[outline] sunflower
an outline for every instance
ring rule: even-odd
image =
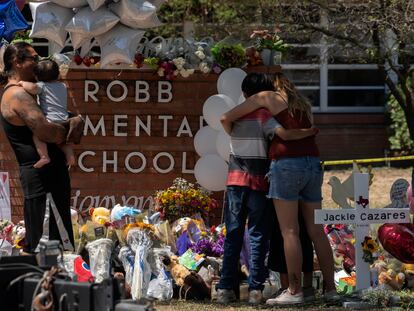
[[[362,245],[363,250],[366,251],[370,252],[371,254],[374,253],[378,252],[379,248],[379,247],[376,241],[371,238],[372,237],[366,236],[363,242],[361,243]]]

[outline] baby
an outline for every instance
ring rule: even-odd
[[[29,93],[34,95],[38,95],[39,104],[48,121],[61,124],[68,119],[67,104],[67,89],[65,84],[59,80],[59,66],[54,60],[43,60],[38,63],[34,69],[34,73],[37,79],[37,83],[22,81],[18,83]],[[47,144],[39,139],[37,136],[33,135],[33,140],[37,151],[40,157],[39,161],[34,164],[34,168],[40,168],[50,162],[50,159],[48,153]],[[64,144],[59,145],[59,146],[65,155],[68,167],[75,164],[75,158],[73,150],[70,145]]]

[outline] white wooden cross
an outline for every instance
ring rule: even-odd
[[[355,224],[355,229],[354,236],[355,240],[356,278],[356,289],[361,290],[371,286],[370,267],[369,263],[365,262],[363,258],[363,254],[362,244],[369,231],[369,224],[380,223],[406,223],[410,222],[409,212],[409,208],[379,208],[369,209],[369,197],[368,193],[369,181],[369,174],[365,173],[354,173],[354,190],[355,208],[347,209],[324,209],[315,211],[315,223],[320,224]]]

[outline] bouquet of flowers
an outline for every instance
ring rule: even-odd
[[[194,184],[187,182],[185,179],[177,178],[173,181],[173,185],[165,190],[157,191],[155,195],[155,210],[161,213],[161,218],[172,222],[179,218],[186,216],[191,216],[199,212],[203,217],[207,217],[209,210],[218,206],[217,201],[209,197],[209,192],[201,188],[195,187]]]
[[[221,257],[224,252],[224,248],[225,234],[220,230],[216,230],[215,226],[210,227],[210,233],[204,232],[202,236],[196,243],[191,246],[191,249],[196,253],[214,257]]]
[[[251,34],[250,38],[255,38],[255,41],[256,40],[254,45],[257,50],[260,51],[267,49],[283,52],[284,52],[288,49],[288,45],[280,38],[278,34],[279,30],[277,30],[273,32],[269,32],[269,30],[256,30]]]

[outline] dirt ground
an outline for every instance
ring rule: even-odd
[[[373,175],[373,179],[369,191],[370,208],[380,208],[384,207],[390,203],[390,190],[392,185],[397,179],[401,178],[405,179],[409,182],[411,182],[411,174],[412,170],[411,168],[403,169],[381,167],[379,168],[373,168],[371,172]],[[322,190],[323,192],[323,200],[322,204],[323,208],[333,208],[338,207],[336,203],[331,200],[331,187],[328,183],[329,178],[332,176],[337,176],[342,183],[351,173],[351,168],[344,170],[326,170],[324,176],[324,181]],[[367,168],[362,168],[365,173]]]

